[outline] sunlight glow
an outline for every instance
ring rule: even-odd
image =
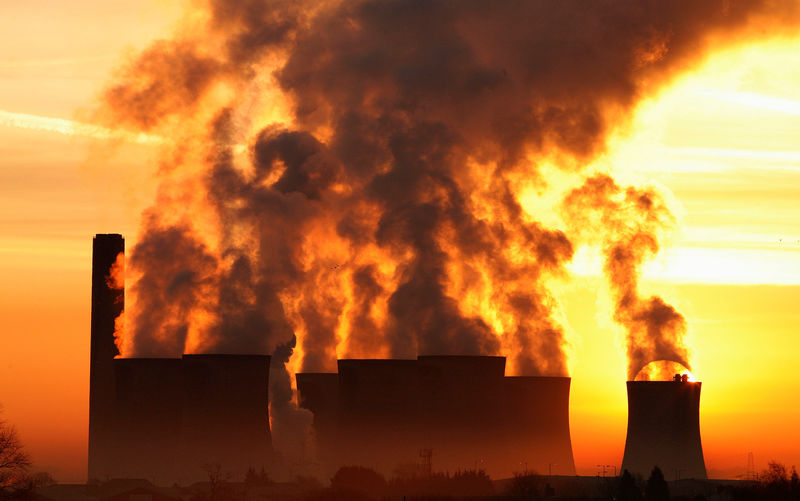
[[[666,196],[679,221],[679,233],[644,270],[645,278],[679,283],[800,285],[800,206],[795,202],[800,196],[800,90],[796,83],[800,78],[797,56],[800,51],[800,39],[790,42],[770,43],[719,53],[702,66],[641,105],[630,127],[611,140],[609,152],[595,164],[598,169],[612,171],[620,182],[653,185]],[[584,252],[575,256],[572,271],[582,275],[600,274],[599,261]]]
[[[764,95],[751,92],[737,91],[732,91],[724,89],[699,88],[693,90],[697,95],[726,102],[750,107],[762,110],[767,110],[792,115],[800,115],[800,102],[792,100]]]

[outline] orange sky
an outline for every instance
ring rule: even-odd
[[[670,247],[646,269],[645,287],[670,299],[687,317],[694,370],[702,382],[701,425],[705,455],[711,477],[743,474],[748,452],[754,452],[757,468],[764,468],[769,459],[800,465],[799,410],[794,401],[800,390],[800,373],[797,369],[800,280],[800,43],[799,39],[765,42],[718,54],[641,107],[630,129],[613,139],[611,152],[597,161],[597,168],[609,168],[621,182],[655,184],[669,195],[682,223]],[[109,131],[74,125],[81,109],[89,106],[122,55],[167,32],[181,11],[179,3],[148,0],[52,2],[4,3],[0,8],[0,398],[6,419],[16,425],[38,468],[52,472],[61,481],[83,481],[86,472],[91,236],[101,232],[122,232],[132,247],[140,212],[153,197],[152,173],[156,147],[145,138],[126,138],[113,157],[104,146]],[[597,251],[581,248],[571,268],[575,276],[564,288],[561,299],[570,342],[572,440],[578,472],[595,475],[598,464],[620,464],[624,444],[626,419],[625,368],[621,331],[612,321]],[[530,211],[543,201],[530,197]]]

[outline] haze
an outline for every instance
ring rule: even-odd
[[[743,475],[748,451],[755,454],[757,470],[773,459],[788,464],[800,464],[800,432],[796,427],[799,412],[791,399],[800,389],[800,378],[795,371],[797,299],[800,288],[800,149],[800,59],[800,39],[766,39],[728,50],[722,49],[640,106],[633,121],[613,139],[610,152],[596,161],[599,167],[609,167],[619,181],[656,185],[671,196],[670,204],[680,217],[679,232],[645,273],[645,288],[669,299],[687,318],[694,373],[705,385],[700,417],[704,449],[710,477]],[[63,481],[83,481],[86,473],[91,235],[102,232],[123,232],[132,249],[138,232],[140,214],[152,201],[159,141],[126,136],[107,139],[103,129],[78,127],[124,55],[168,34],[183,6],[165,2],[83,2],[66,5],[36,2],[0,6],[0,232],[0,312],[3,346],[0,356],[0,397],[6,420],[16,425],[37,466]],[[610,317],[611,302],[602,279],[601,258],[595,251],[580,248],[570,268],[576,276],[562,287],[560,319],[567,327],[569,372],[573,379],[570,414],[573,447],[578,474],[596,474],[596,464],[620,464],[625,434],[625,361],[622,332]],[[534,212],[542,201],[533,196],[525,199],[527,209]]]

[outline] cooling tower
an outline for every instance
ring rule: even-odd
[[[144,478],[161,485],[168,485],[176,479],[181,422],[182,392],[180,359],[130,358],[114,360],[116,383],[116,427],[114,476],[121,478]]]
[[[667,479],[680,478],[706,479],[707,475],[702,450],[699,423],[699,406],[701,382],[661,381],[627,381],[628,399],[628,427],[622,469],[648,477],[654,466],[659,466]]]
[[[110,475],[113,459],[114,406],[115,390],[113,360],[119,353],[114,341],[114,319],[121,313],[124,306],[124,290],[109,288],[108,279],[111,268],[118,255],[124,252],[124,239],[119,234],[97,234],[93,240],[91,327],[90,355],[89,413],[88,479],[102,479]]]
[[[526,469],[572,476],[575,472],[569,428],[569,399],[570,377],[504,377],[505,358],[484,356],[421,356],[416,360],[339,360],[339,374],[298,374],[297,379],[300,405],[315,413],[314,424],[319,444],[326,444],[321,450],[320,461],[328,468],[349,464],[368,466],[390,475],[397,466],[418,463],[420,449],[432,449],[432,467],[438,471],[454,471],[479,467],[498,479]]]
[[[183,376],[182,443],[181,479],[186,482],[204,479],[206,465],[219,464],[223,471],[232,473],[234,478],[241,478],[249,467],[259,469],[267,466],[271,458],[271,441],[268,410],[268,384],[270,357],[263,355],[184,355],[182,359]]]
[[[500,473],[498,467],[504,452],[498,440],[502,431],[501,418],[504,412],[503,386],[505,366],[505,357],[475,356],[420,356],[418,360],[421,382],[420,402],[424,418],[424,425],[420,434],[424,441],[424,446],[433,450],[433,462],[436,469],[453,471],[481,466],[491,473]]]
[[[418,448],[422,447],[419,436],[420,407],[419,374],[416,360],[339,360],[339,433],[341,444],[338,456],[340,465],[355,464],[374,468],[385,473],[390,472],[399,462],[412,460],[416,458]]]
[[[569,424],[569,397],[571,377],[506,377],[504,384],[506,405],[502,427],[503,435],[500,440],[504,447],[503,461],[500,466],[502,471],[518,471],[522,468],[542,474],[575,475],[575,470]]]
[[[339,447],[338,440],[338,423],[339,377],[337,373],[296,373],[296,380],[299,406],[309,410],[313,413],[314,444],[317,460],[324,469],[335,468],[335,459]]]

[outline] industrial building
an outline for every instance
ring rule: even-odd
[[[569,426],[570,377],[506,377],[504,357],[439,355],[404,359],[339,359],[336,373],[296,373],[299,406],[312,411],[317,463],[326,474],[343,465],[362,465],[390,475],[399,467],[420,463],[441,472],[480,468],[496,479],[527,471],[551,475],[576,475]],[[96,234],[93,244],[88,478],[145,478],[157,484],[188,483],[206,479],[205,466],[216,465],[240,478],[248,468],[269,467],[273,459],[268,407],[269,356],[245,354],[188,354],[178,358],[121,358],[114,339],[115,320],[124,310],[124,290],[109,283],[112,266],[124,249],[124,238],[115,234]],[[646,477],[658,465],[667,477],[706,479],[699,427],[700,384],[678,378],[673,381],[628,381],[628,429],[622,468]]]
[[[535,471],[542,474],[575,475],[569,427],[569,399],[570,377],[505,377],[505,357],[475,356],[421,356],[411,360],[338,360],[338,373],[297,373],[299,404],[313,412],[318,459],[324,467],[333,468],[342,464],[356,464],[371,467],[390,475],[399,465],[417,462],[421,452],[430,451],[434,468],[439,472],[481,468],[496,478],[511,476],[514,472]]]
[[[673,381],[627,381],[628,407],[628,426],[622,468],[647,478],[655,466],[660,467],[666,479],[675,480],[688,478],[706,479],[707,475],[702,448],[699,424],[699,407],[701,383],[688,381],[686,377],[676,375]]]
[[[240,478],[249,466],[258,469],[269,465],[272,455],[268,408],[268,384],[270,357],[265,355],[197,354],[174,358],[121,358],[114,342],[114,320],[123,310],[123,290],[112,287],[108,279],[112,265],[125,247],[121,235],[96,235],[93,250],[92,317],[90,367],[89,479],[102,480],[113,478],[145,478],[158,484],[187,483],[206,479],[206,468],[214,464]]]

